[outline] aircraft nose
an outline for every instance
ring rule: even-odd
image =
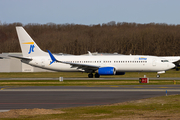
[[[169,63],[169,69],[171,69],[175,67],[175,64],[171,63]]]

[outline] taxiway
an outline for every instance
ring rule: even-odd
[[[107,85],[103,86],[28,86],[24,87],[0,86],[0,110],[20,109],[41,108],[51,109],[60,108],[72,107],[85,106],[100,105],[104,105],[116,103],[129,101],[147,98],[159,96],[165,96],[166,94],[166,90],[168,95],[176,94],[180,94],[180,85]]]

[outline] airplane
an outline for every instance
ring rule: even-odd
[[[120,56],[116,55],[106,56],[100,55],[102,56],[94,56],[89,52],[88,51],[89,55],[85,56],[81,55],[62,55],[52,54],[48,49],[47,52],[42,51],[39,47],[29,35],[22,26],[17,26],[16,29],[19,41],[23,56],[14,56],[10,55],[10,57],[14,57],[20,59],[24,63],[34,66],[42,68],[56,71],[71,72],[84,72],[89,73],[88,76],[90,78],[94,78],[92,77],[98,78],[102,75],[124,75],[126,71],[127,72],[157,72],[157,77],[160,77],[159,73],[166,73],[164,72],[175,67],[175,65],[167,60],[163,58],[154,56],[134,55],[129,55],[131,56],[126,55]]]

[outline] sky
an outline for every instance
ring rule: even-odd
[[[107,23],[111,21],[119,22],[138,23],[142,24],[153,23],[157,23],[176,24],[174,25],[180,24],[180,0],[0,0],[0,24],[6,23],[10,23],[19,22],[25,25],[30,23],[39,24],[53,23],[58,24],[74,24],[93,25]]]

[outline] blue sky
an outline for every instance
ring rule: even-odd
[[[157,23],[176,24],[174,25],[180,24],[180,0],[0,0],[0,19],[1,23],[9,23],[20,22],[24,24],[32,23],[45,24],[51,22],[57,24],[62,24],[69,23],[89,25],[106,23],[111,21],[120,22],[132,22],[144,24],[145,23]]]

